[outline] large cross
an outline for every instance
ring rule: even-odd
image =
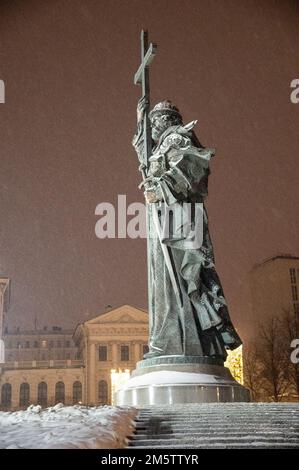
[[[144,157],[145,163],[148,168],[148,160],[151,154],[151,146],[150,129],[150,125],[148,116],[150,103],[149,71],[149,66],[154,58],[157,49],[157,45],[153,43],[148,44],[148,32],[142,30],[141,35],[141,63],[134,77],[134,85],[141,84],[142,86],[142,97],[146,98],[148,102],[148,107],[145,111],[144,116]]]
[[[152,144],[150,124],[148,114],[149,114],[150,100],[149,77],[149,66],[153,59],[156,53],[157,45],[152,43],[148,46],[148,31],[141,31],[141,63],[134,77],[134,84],[142,84],[142,96],[147,99],[148,105],[144,114],[144,121],[143,130],[144,134],[143,138],[144,146],[144,162],[146,166],[146,172],[143,168],[142,173],[143,179],[147,178],[147,173],[149,165],[149,159],[151,155],[151,148]],[[161,229],[156,204],[147,204],[147,232],[149,227],[149,218],[152,218],[160,243],[170,278],[178,303],[178,308],[180,309],[181,323],[184,339],[185,337],[185,330],[184,319],[182,309],[183,307],[181,294],[179,285],[176,278],[168,248],[162,241]],[[147,255],[148,277],[148,293],[152,288],[152,281],[150,277],[150,248],[149,233],[148,231],[147,244]],[[185,339],[183,342],[185,348]],[[149,214],[150,210],[151,217]]]

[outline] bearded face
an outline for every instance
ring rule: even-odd
[[[152,139],[156,142],[158,141],[160,137],[167,128],[173,125],[173,123],[170,115],[168,114],[158,114],[154,115],[151,121],[151,125],[152,133],[151,131]]]

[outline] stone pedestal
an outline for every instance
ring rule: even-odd
[[[115,401],[117,405],[145,406],[152,405],[165,405],[185,403],[228,402],[250,402],[250,395],[248,390],[235,381],[228,368],[223,367],[223,361],[216,358],[196,356],[160,356],[138,362],[126,386],[116,392]]]

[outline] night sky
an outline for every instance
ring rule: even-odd
[[[247,334],[249,304],[248,273],[255,263],[279,253],[299,254],[298,182],[299,106],[290,102],[290,82],[299,76],[299,2],[262,0],[59,0],[0,0],[0,77],[6,85],[6,104],[0,104],[1,165],[0,170],[0,274],[12,279],[11,307],[7,319],[9,327],[33,328],[35,316],[39,327],[55,325],[73,328],[75,324],[103,312],[108,304],[114,307],[127,303],[142,308],[147,308],[146,255],[146,240],[119,239],[99,240],[95,235],[95,206],[101,202],[117,203],[117,194],[126,194],[128,203],[144,200],[137,187],[141,180],[135,153],[131,143],[136,121],[135,108],[141,89],[133,85],[133,76],[140,62],[140,30],[148,27],[151,40],[158,43],[158,53],[151,67],[151,85],[152,103],[169,98],[180,108],[186,122],[198,118],[197,135],[204,145],[217,148],[217,153],[212,161],[207,205],[217,270],[220,276],[233,320],[241,335]]]

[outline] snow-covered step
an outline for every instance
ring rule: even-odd
[[[263,449],[267,448],[276,449],[293,449],[296,447],[292,444],[284,443],[272,443],[268,445],[264,443],[251,443],[250,446],[247,442],[245,443],[223,444],[211,445],[196,443],[196,445],[184,444],[171,444],[167,445],[163,443],[160,445],[150,446],[146,445],[142,446],[130,447],[132,450],[139,449],[147,450],[149,449],[158,449],[162,450],[167,449],[185,449],[183,450],[193,449],[249,449],[247,448],[254,449]]]
[[[253,431],[255,430],[247,431],[243,431],[239,430],[227,432],[224,432],[219,429],[218,431],[212,432],[209,433],[209,438],[226,438],[245,437],[252,436],[257,437],[261,436],[262,437],[266,436],[269,437],[272,435],[279,439],[288,437],[293,438],[297,438],[299,432],[295,431],[288,431],[284,432],[278,431]],[[182,430],[181,432],[167,433],[162,433],[158,436],[155,435],[145,434],[136,435],[131,439],[135,441],[145,440],[158,439],[156,438],[165,439],[182,439],[186,438],[187,434]],[[203,432],[195,432],[191,434],[195,438],[205,438],[206,434]]]
[[[292,448],[299,447],[299,403],[210,403],[208,404],[192,404],[157,407],[149,407],[140,410],[136,423],[135,435],[131,438],[129,446],[133,448],[167,448],[208,448],[212,447],[227,448]]]
[[[279,444],[279,443],[283,444],[285,441],[289,444],[299,444],[297,439],[288,437],[284,438],[276,438],[265,435],[263,436],[254,436],[250,435],[246,436],[238,436],[234,438],[230,437],[231,436],[225,437],[215,437],[209,436],[207,437],[202,435],[198,438],[200,439],[200,444],[206,444],[206,446],[215,446],[215,444],[228,444],[230,445],[242,443],[246,443],[250,445],[252,443],[266,444],[269,445],[272,443]],[[174,444],[178,444],[182,445],[183,443],[188,444],[194,443],[195,445],[198,443],[198,439],[192,435],[188,435],[180,438],[162,439],[150,439],[142,440],[138,441],[134,440],[130,443],[130,446],[135,446],[146,445],[152,448],[159,443],[159,445],[168,445],[169,443]]]

